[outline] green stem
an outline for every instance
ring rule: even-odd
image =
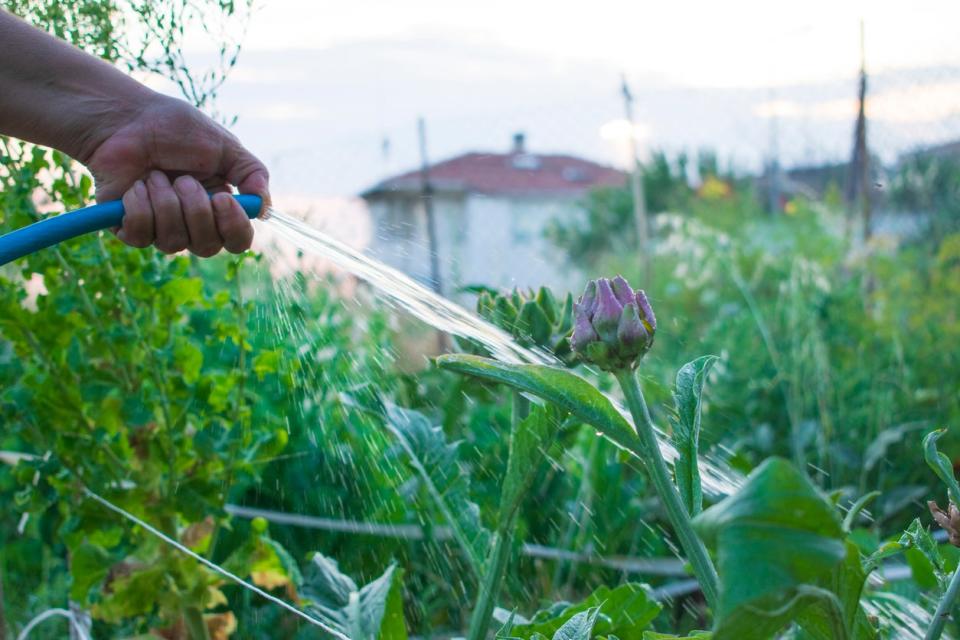
[[[951,610],[956,603],[957,597],[960,592],[960,569],[957,569],[953,575],[946,591],[938,604],[929,628],[925,636],[925,640],[937,640],[940,638]]]
[[[676,533],[692,567],[709,606],[715,610],[718,602],[717,589],[718,576],[715,569],[703,543],[693,530],[689,515],[681,500],[680,496],[670,477],[669,471],[662,455],[652,421],[639,384],[634,372],[626,370],[615,373],[626,398],[642,446],[648,454],[648,468],[655,487]]]
[[[470,618],[467,640],[483,640],[488,633],[493,611],[500,593],[511,550],[516,519],[516,515],[520,502],[519,498],[507,510],[501,511],[492,549],[485,562],[483,576],[477,601]],[[516,391],[513,395],[513,403],[511,423],[511,457],[513,453],[513,445],[516,440],[521,422],[529,415],[529,401]],[[501,503],[507,499],[505,492],[507,481],[501,491]]]
[[[3,571],[4,557],[0,554],[0,640],[5,640],[7,635],[6,631],[7,629],[4,602],[3,579]]]
[[[467,640],[483,640],[487,634],[495,605],[498,598],[509,557],[513,537],[512,532],[512,523],[515,519],[511,517],[511,525],[496,533],[492,551],[486,564],[486,569],[476,604],[472,613],[469,625]]]
[[[210,640],[208,629],[204,620],[203,615],[199,608],[192,606],[184,607],[183,614],[184,621],[190,640]]]

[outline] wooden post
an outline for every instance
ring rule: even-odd
[[[443,295],[443,285],[441,277],[439,262],[439,251],[434,206],[434,192],[430,177],[430,172],[427,149],[425,118],[419,117],[418,122],[418,132],[421,161],[421,195],[424,206],[430,263],[430,272],[432,288],[439,295]],[[437,339],[437,347],[441,353],[447,351],[449,346],[447,334],[438,330]]]

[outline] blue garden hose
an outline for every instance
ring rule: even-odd
[[[91,232],[120,226],[125,212],[122,201],[118,200],[87,207],[82,209],[48,218],[0,237],[0,266],[42,249]],[[257,195],[242,194],[234,196],[250,219],[257,219],[262,207],[262,199]]]

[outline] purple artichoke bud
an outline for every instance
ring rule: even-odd
[[[656,319],[652,308],[643,290],[636,290],[635,295],[636,303],[638,307],[641,319],[643,320],[648,332],[652,336],[656,329]]]
[[[577,314],[575,320],[575,324],[571,341],[571,347],[575,352],[585,348],[587,344],[597,341],[599,338],[592,325],[587,314]]]
[[[615,342],[617,329],[624,305],[617,299],[612,289],[610,280],[601,278],[597,282],[597,300],[591,321],[595,330],[603,341],[611,345]]]
[[[613,280],[601,278],[588,283],[583,294],[574,307],[574,328],[571,344],[573,351],[583,360],[610,371],[634,368],[639,361],[652,345],[656,326],[655,316],[644,292],[639,290],[634,291],[623,277],[618,276]]]
[[[619,275],[611,281],[611,288],[618,301],[624,306],[635,301],[635,294],[626,279]]]

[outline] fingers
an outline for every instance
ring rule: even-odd
[[[172,184],[167,176],[159,171],[152,171],[146,181],[139,180],[123,194],[124,214],[122,226],[117,232],[118,239],[131,246],[141,248],[153,245],[166,254],[173,254],[188,249],[198,257],[211,257],[224,248],[233,253],[241,253],[250,248],[254,233],[251,221],[228,190],[217,191],[211,198],[204,186],[193,177],[185,175],[178,177]]]
[[[152,171],[147,180],[147,185],[150,201],[154,215],[154,223],[156,234],[155,247],[168,255],[182,251],[188,247],[190,240],[178,196],[166,175],[159,171]]]
[[[117,232],[118,239],[133,247],[144,248],[152,245],[155,239],[154,228],[154,218],[147,188],[142,180],[138,180],[122,197],[125,213],[121,227]]]
[[[210,198],[200,183],[191,176],[179,176],[174,183],[174,188],[179,198],[181,208],[189,237],[189,247],[192,253],[200,257],[210,257],[217,254],[223,247],[223,241],[217,229]]]
[[[211,200],[217,229],[223,241],[223,247],[232,253],[241,253],[250,248],[254,234],[252,224],[238,202],[231,195],[224,193],[216,193]]]

